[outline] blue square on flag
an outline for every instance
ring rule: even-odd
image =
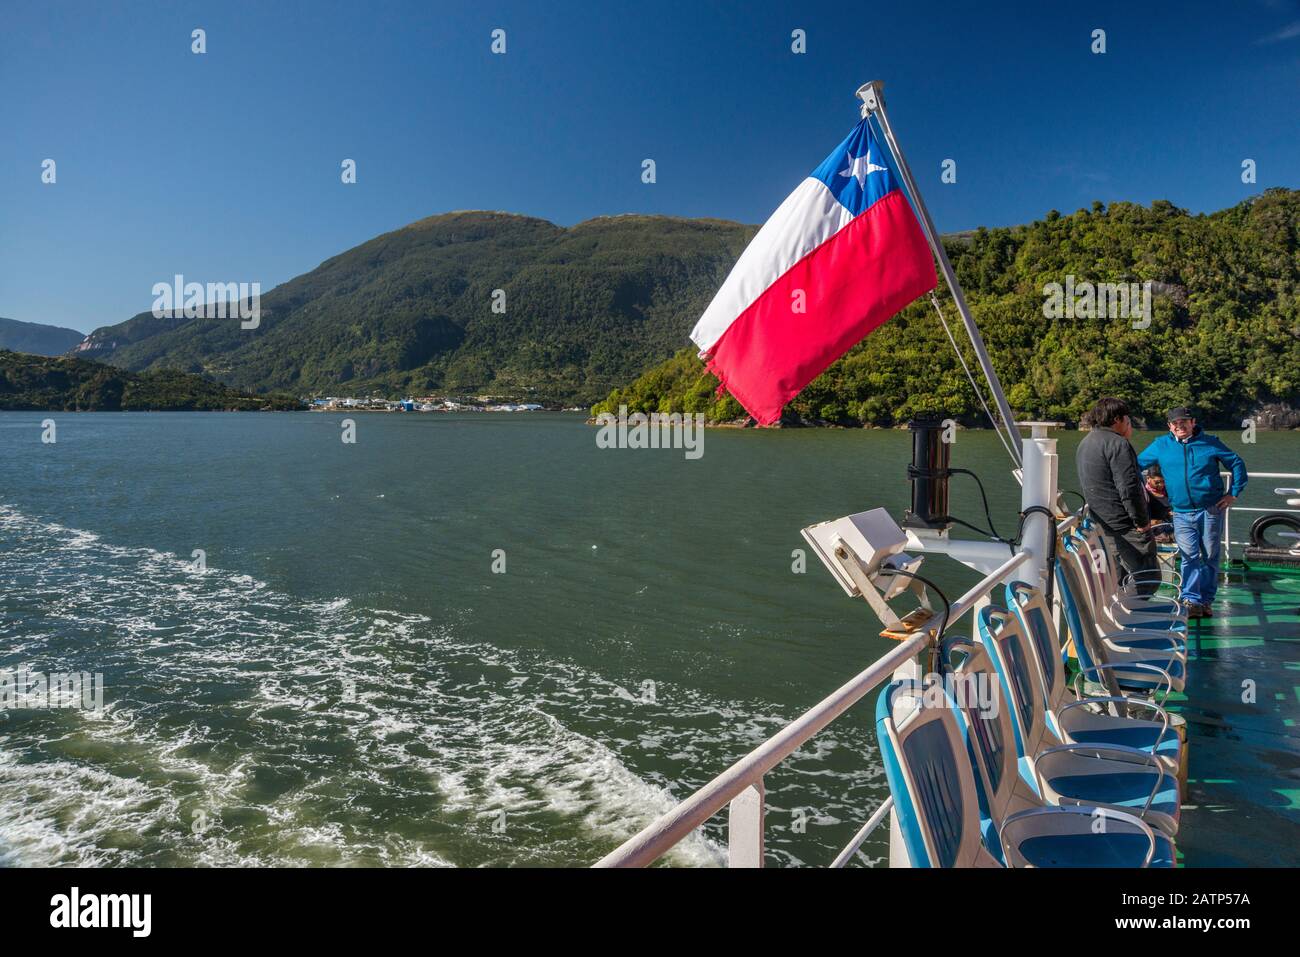
[[[899,178],[894,171],[888,151],[878,140],[868,120],[864,118],[845,139],[817,168],[811,175],[825,184],[833,194],[855,217],[899,185]]]

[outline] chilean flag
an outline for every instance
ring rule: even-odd
[[[776,423],[786,402],[856,343],[913,300],[936,286],[935,263],[883,143],[877,138],[867,119],[863,119],[834,151],[791,193],[754,237],[690,335],[710,370],[760,425]]]

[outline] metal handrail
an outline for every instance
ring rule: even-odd
[[[755,788],[757,792],[760,845],[756,854],[761,865],[762,781],[767,772],[793,753],[929,645],[931,640],[929,625],[933,614],[914,634],[766,741],[596,863],[595,867],[643,867],[652,864],[728,804]],[[946,629],[978,605],[979,601],[1010,574],[1033,556],[1022,550],[1010,557],[950,605]],[[1068,528],[1074,521],[1068,518],[1062,525]],[[872,818],[883,817],[879,808]]]
[[[837,869],[844,867],[867,839],[885,819],[885,815],[894,807],[892,794],[881,803],[854,837],[839,853],[830,866]],[[1059,536],[1074,528],[1082,519],[1086,507],[1078,512],[1069,515],[1057,525],[1055,533]]]
[[[893,807],[893,799],[892,794],[885,799],[855,836],[836,857],[830,866],[837,869],[843,868],[875,829],[884,821],[886,815]]]
[[[1224,560],[1231,564],[1230,553],[1232,546],[1237,545],[1245,547],[1252,544],[1246,541],[1235,541],[1231,539],[1231,512],[1252,512],[1294,514],[1300,514],[1300,510],[1286,507],[1264,508],[1230,505],[1225,512],[1221,545],[1223,549]],[[1290,472],[1248,472],[1249,478],[1300,479],[1300,473]],[[1220,469],[1220,478],[1229,479],[1233,473]]]

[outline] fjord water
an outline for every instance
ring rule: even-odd
[[[0,711],[0,865],[186,865],[588,865],[889,649],[865,603],[849,600],[812,556],[804,574],[793,569],[802,526],[870,507],[906,508],[909,435],[884,431],[709,431],[698,461],[679,450],[597,449],[594,429],[572,414],[357,415],[356,444],[341,442],[340,416],[331,414],[0,414],[0,668],[104,673],[106,713],[97,719],[75,710]],[[874,694],[768,778],[769,862],[826,864],[888,792],[874,740]],[[1000,533],[1012,534],[1019,495],[991,432],[961,432],[953,462],[983,475]],[[1224,434],[1255,469],[1295,469],[1298,437],[1264,433],[1249,447]],[[679,864],[720,862],[721,816],[671,859]],[[954,597],[977,577],[946,559],[932,558],[923,569]],[[954,478],[953,512],[983,525],[977,491],[967,477]],[[1062,433],[1062,485],[1072,486],[1075,433]],[[884,831],[866,845],[862,862],[884,859]],[[42,418],[57,420],[57,443],[42,444]],[[191,567],[200,548],[208,570]]]

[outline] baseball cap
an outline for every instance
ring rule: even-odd
[[[1189,419],[1196,419],[1195,411],[1188,407],[1179,406],[1169,409],[1166,415],[1167,421],[1172,422],[1178,419],[1186,418]]]

